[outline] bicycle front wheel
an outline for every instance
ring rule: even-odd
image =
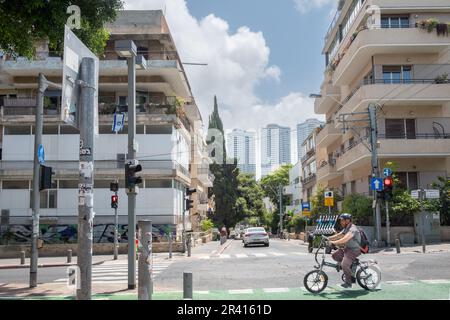
[[[310,292],[314,294],[317,294],[323,291],[327,286],[328,281],[328,277],[325,272],[324,272],[320,270],[314,270],[309,272],[305,275],[304,280],[303,282],[306,289]]]
[[[381,271],[375,266],[364,266],[359,269],[356,274],[356,279],[359,285],[366,290],[371,291],[375,290],[377,288],[381,281]]]

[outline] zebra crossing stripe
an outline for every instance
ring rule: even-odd
[[[398,280],[400,281],[388,281],[384,282],[387,284],[398,285],[409,285],[413,284],[412,282],[403,280]]]
[[[421,280],[421,282],[428,284],[449,284],[450,282],[450,280],[444,279],[435,279],[431,280]]]
[[[284,253],[270,252],[269,253],[275,256],[285,256],[285,254]]]
[[[194,291],[194,293],[199,294],[206,295],[210,293],[210,291],[208,290],[204,290],[206,291]]]
[[[222,259],[227,259],[231,258],[231,256],[227,254],[222,254],[218,257]]]
[[[277,293],[288,292],[290,291],[289,288],[264,288],[263,291],[267,293]]]
[[[229,294],[252,294],[254,293],[253,289],[241,289],[237,290],[228,290]]]
[[[307,253],[299,252],[291,252],[291,254],[302,255],[302,256],[307,255]]]
[[[253,255],[256,257],[265,257],[268,255],[261,253],[254,253]]]
[[[236,254],[236,258],[246,258],[249,256],[246,254]]]

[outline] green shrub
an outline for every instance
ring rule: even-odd
[[[212,229],[213,227],[214,229],[214,225],[213,223],[210,219],[206,219],[201,221],[201,228],[203,232],[206,232]]]

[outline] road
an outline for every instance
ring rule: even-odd
[[[381,254],[371,254],[360,256],[360,260],[369,259],[377,260],[382,271],[382,279],[381,290],[376,292],[366,292],[356,285],[344,295],[337,286],[341,281],[341,274],[330,268],[326,269],[329,276],[329,288],[320,296],[314,296],[306,292],[303,287],[303,276],[314,267],[314,256],[306,252],[306,246],[300,245],[299,241],[291,241],[272,239],[269,247],[260,246],[244,248],[241,241],[235,240],[220,254],[218,241],[193,248],[192,257],[178,256],[169,261],[165,254],[157,254],[155,260],[155,273],[154,292],[162,299],[180,298],[182,289],[182,274],[186,271],[192,272],[194,281],[193,285],[198,299],[313,299],[318,298],[397,299],[450,299],[450,253],[446,252],[439,253]],[[94,267],[93,286],[102,283],[112,283],[126,287],[126,257],[124,256],[118,261],[109,261]],[[38,278],[39,282],[65,282],[66,267],[39,269]],[[14,270],[0,270],[0,283],[28,283],[28,269],[16,269]]]

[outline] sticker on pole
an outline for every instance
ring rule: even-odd
[[[39,144],[37,154],[39,164],[44,165],[45,161],[45,157],[44,148],[42,144]]]
[[[79,129],[78,116],[79,110],[80,88],[79,79],[80,81],[81,63],[83,58],[86,57],[93,58],[95,63],[95,77],[94,120],[94,133],[98,135],[98,89],[99,67],[99,59],[91,50],[86,47],[82,41],[81,42],[66,24],[64,35],[63,75],[62,82],[62,95],[61,116],[61,120]]]

